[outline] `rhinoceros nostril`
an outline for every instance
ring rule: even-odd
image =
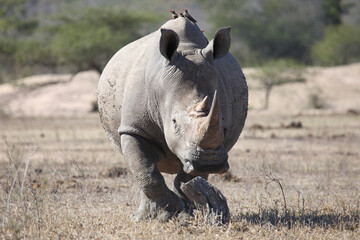
[[[224,138],[226,136],[227,132],[227,128],[223,127]]]

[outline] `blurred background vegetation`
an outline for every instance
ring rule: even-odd
[[[168,10],[187,8],[198,21],[201,29],[205,29],[205,33],[209,39],[219,27],[231,25],[232,43],[231,51],[242,66],[264,66],[264,73],[268,72],[268,66],[276,67],[279,62],[279,70],[287,61],[293,66],[297,64],[304,65],[338,65],[360,61],[360,0],[354,0],[221,0],[199,0],[178,2],[174,0],[135,1],[125,0],[121,1],[111,0],[1,0],[0,9],[0,81],[7,82],[20,77],[38,73],[78,72],[84,70],[95,70],[100,73],[107,62],[116,51],[128,43],[155,30],[171,17]]]

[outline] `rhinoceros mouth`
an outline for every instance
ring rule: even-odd
[[[229,168],[228,159],[228,155],[225,150],[223,148],[215,150],[202,151],[192,155],[191,159],[186,159],[183,168],[184,172],[191,175],[198,175],[210,173],[222,173],[226,172]]]

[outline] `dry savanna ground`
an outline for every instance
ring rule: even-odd
[[[4,239],[87,239],[91,238],[104,239],[360,239],[360,116],[355,112],[331,114],[278,114],[251,110],[243,134],[230,153],[230,173],[223,175],[214,175],[208,180],[226,196],[231,213],[231,223],[224,226],[208,225],[201,214],[196,214],[193,220],[181,224],[176,218],[164,224],[154,220],[135,223],[130,218],[131,213],[137,209],[139,202],[138,189],[121,155],[108,141],[100,124],[97,114],[89,114],[84,117],[68,118],[1,118],[0,131],[0,200],[1,222],[0,232]],[[170,186],[173,176],[165,175],[167,181]]]

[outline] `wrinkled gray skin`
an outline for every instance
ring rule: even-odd
[[[215,35],[214,39],[209,42],[197,26],[184,18],[178,18],[167,22],[157,31],[129,44],[118,51],[108,63],[100,78],[98,92],[98,102],[101,121],[104,128],[111,141],[120,149],[141,190],[141,204],[134,216],[136,220],[158,217],[161,220],[165,220],[178,213],[188,211],[190,206],[189,202],[180,189],[180,183],[189,181],[196,176],[207,178],[209,173],[223,173],[229,168],[227,153],[238,139],[246,120],[248,101],[248,92],[245,78],[239,65],[228,51],[230,46],[230,28],[222,28]],[[160,172],[176,174],[173,191],[168,189]]]

